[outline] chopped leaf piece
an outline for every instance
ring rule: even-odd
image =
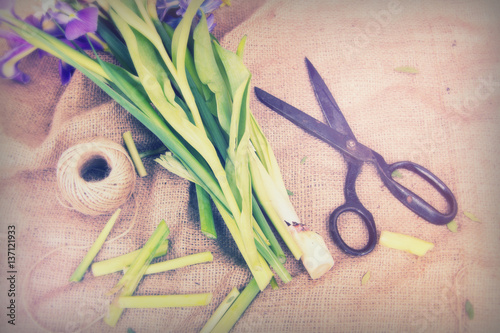
[[[204,326],[200,332],[201,333],[207,333],[212,332],[213,329],[231,306],[240,294],[239,290],[235,286],[224,299],[209,319]]]
[[[382,231],[380,237],[379,243],[382,245],[387,247],[404,251],[420,256],[424,255],[430,250],[434,247],[434,244],[415,237],[403,234],[392,232],[386,231]]]
[[[116,303],[118,307],[122,309],[129,308],[160,308],[181,307],[204,306],[209,304],[212,298],[212,293],[202,293],[198,294],[172,295],[162,295],[130,296],[122,296],[117,299]]]
[[[363,285],[367,284],[370,278],[371,274],[370,270],[369,272],[368,270],[363,276],[361,281],[361,285]]]
[[[127,131],[122,135],[126,146],[132,161],[135,167],[137,172],[140,177],[144,177],[147,176],[147,172],[141,159],[138,151],[134,142],[130,131]]]
[[[305,156],[301,159],[300,164],[305,164],[307,157],[308,156]]]
[[[122,209],[117,209],[105,226],[104,228],[84,258],[79,265],[70,278],[69,282],[76,282],[81,281],[85,273],[92,262],[97,255],[114,225]]]
[[[103,321],[110,326],[115,327],[124,309],[124,307],[117,305],[118,302],[121,297],[127,297],[133,294],[155,254],[156,251],[160,244],[164,242],[170,231],[164,220],[162,220],[134,260],[127,271],[116,285],[108,293],[108,295],[113,294],[120,291],[120,294],[116,296],[110,305],[107,313]]]
[[[468,317],[468,318],[472,320],[474,318],[475,312],[474,314],[474,309],[472,303],[468,300],[466,300],[465,305],[465,311]]]
[[[452,232],[456,233],[458,230],[458,225],[456,221],[454,220],[450,222],[447,225],[448,229]]]
[[[153,274],[185,267],[197,264],[209,262],[213,261],[213,256],[211,252],[207,251],[173,259],[149,265],[144,274],[145,275]]]
[[[474,214],[470,213],[472,212],[464,211],[464,213],[463,213],[466,217],[475,222],[480,222],[479,218],[477,218]]]
[[[137,250],[117,257],[116,257],[94,263],[92,264],[91,269],[94,277],[109,274],[120,271],[124,269],[130,265],[135,259],[142,249]],[[165,240],[158,248],[154,256],[155,258],[162,256],[166,254],[168,250],[169,241]]]
[[[260,291],[259,287],[254,278],[252,279],[236,299],[220,320],[211,332],[229,332],[248,307],[256,297]]]
[[[293,196],[295,194],[293,192],[287,189],[287,193],[289,196]]]
[[[415,74],[419,73],[418,69],[414,68],[415,67],[405,66],[401,66],[394,69],[396,72],[407,73]]]
[[[392,172],[391,177],[394,178],[403,178],[403,176],[399,170],[396,170]]]
[[[274,276],[273,277],[270,282],[270,284],[273,290],[275,290],[279,289],[279,285],[278,285],[276,280]]]
[[[135,333],[135,332],[132,328],[128,328],[127,331],[127,333]]]

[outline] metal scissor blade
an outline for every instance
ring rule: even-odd
[[[354,135],[343,115],[339,107],[330,91],[324,81],[310,61],[306,58],[306,63],[310,79],[318,101],[330,127],[344,135],[350,136],[351,139],[356,140]]]
[[[372,160],[372,154],[370,149],[355,141],[354,142],[354,146],[352,145],[353,141],[351,137],[342,134],[331,128],[327,125],[310,116],[294,107],[264,91],[262,89],[255,87],[255,91],[256,95],[261,102],[276,112],[314,136],[322,140],[342,152],[359,160],[366,161]]]

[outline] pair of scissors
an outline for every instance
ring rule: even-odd
[[[413,212],[432,224],[441,225],[449,223],[457,214],[457,202],[453,194],[443,181],[424,167],[409,161],[404,161],[388,164],[381,155],[360,143],[356,139],[333,96],[323,80],[310,61],[306,57],[306,63],[312,85],[317,99],[326,118],[328,125],[323,123],[259,88],[255,87],[255,93],[259,100],[267,106],[309,133],[324,141],[341,152],[346,160],[348,166],[344,189],[345,203],[334,210],[329,219],[329,230],[336,245],[347,254],[357,256],[365,255],[371,252],[375,246],[377,241],[376,227],[373,216],[361,203],[356,193],[355,184],[358,176],[364,163],[369,163],[375,166],[382,181],[389,190],[391,194]],[[447,214],[440,212],[420,197],[396,181],[392,177],[393,172],[399,169],[406,169],[421,177],[425,181],[434,187],[446,201],[448,208]],[[348,211],[358,215],[366,226],[368,233],[368,240],[366,245],[360,249],[353,248],[346,244],[340,235],[337,222],[340,216]]]

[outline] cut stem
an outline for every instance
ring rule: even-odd
[[[245,311],[259,293],[260,290],[254,278],[252,279],[237,298],[211,332],[223,333],[221,332],[229,332]]]
[[[210,251],[194,254],[157,263],[150,265],[147,269],[144,274],[146,275],[158,273],[162,272],[176,269],[192,265],[209,262],[213,261],[213,256]]]
[[[147,176],[147,172],[142,161],[133,139],[130,131],[126,131],[128,132],[123,133],[123,138],[128,151],[131,158],[138,174],[141,178]]]
[[[116,257],[105,260],[99,262],[93,263],[91,267],[93,275],[97,277],[109,274],[116,272],[121,271],[131,264],[140,252],[141,248],[132,252]],[[158,248],[155,253],[154,258],[162,256],[166,254],[168,250],[169,241],[165,240]]]
[[[76,282],[81,281],[85,273],[92,262],[100,250],[110,232],[114,225],[122,209],[117,209],[105,226],[96,240],[89,250],[84,258],[71,276],[69,280],[71,282]]]
[[[403,234],[387,231],[382,231],[380,237],[379,241],[380,245],[391,248],[400,250],[420,256],[424,255],[430,250],[434,247],[434,244],[418,238],[411,236]]]
[[[209,319],[199,333],[207,333],[212,332],[213,328],[215,327],[222,317],[230,307],[235,301],[240,294],[239,290],[235,286],[224,299]]]
[[[117,299],[116,304],[119,308],[125,309],[126,308],[155,308],[178,307],[183,307],[204,306],[209,304],[212,298],[212,293],[202,293],[198,294],[172,295],[137,296],[122,296]]]
[[[169,234],[169,229],[164,220],[162,220],[152,235],[144,246],[120,281],[114,286],[108,294],[113,294],[120,290],[120,293],[110,305],[108,312],[104,318],[104,322],[110,326],[115,327],[123,311],[123,308],[117,305],[117,300],[123,296],[131,296],[134,292],[143,276],[157,249]]]
[[[217,239],[217,233],[215,227],[213,214],[212,210],[210,197],[208,193],[199,185],[194,185],[196,186],[196,190],[198,206],[201,230],[203,234],[207,237],[211,239]]]

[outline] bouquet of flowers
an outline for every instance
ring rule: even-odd
[[[29,76],[20,71],[17,65],[21,59],[34,52],[59,58],[59,70],[62,84],[68,83],[75,69],[83,73],[158,137],[167,149],[156,161],[171,172],[196,184],[202,232],[210,238],[217,238],[211,208],[213,203],[217,209],[254,278],[251,286],[262,291],[276,274],[285,283],[292,279],[283,265],[286,256],[268,222],[272,223],[294,258],[302,261],[311,278],[319,278],[333,266],[333,260],[322,238],[300,221],[290,201],[273,151],[251,111],[249,103],[251,74],[243,63],[245,36],[234,53],[223,48],[211,32],[215,24],[212,12],[225,3],[219,0],[99,0],[95,2],[79,0],[52,3],[39,12],[22,19],[15,14],[12,3],[2,2],[0,19],[4,28],[1,33],[11,48],[0,60],[0,74],[4,77],[28,84]],[[109,62],[102,60],[104,52],[113,55],[115,61]]]

